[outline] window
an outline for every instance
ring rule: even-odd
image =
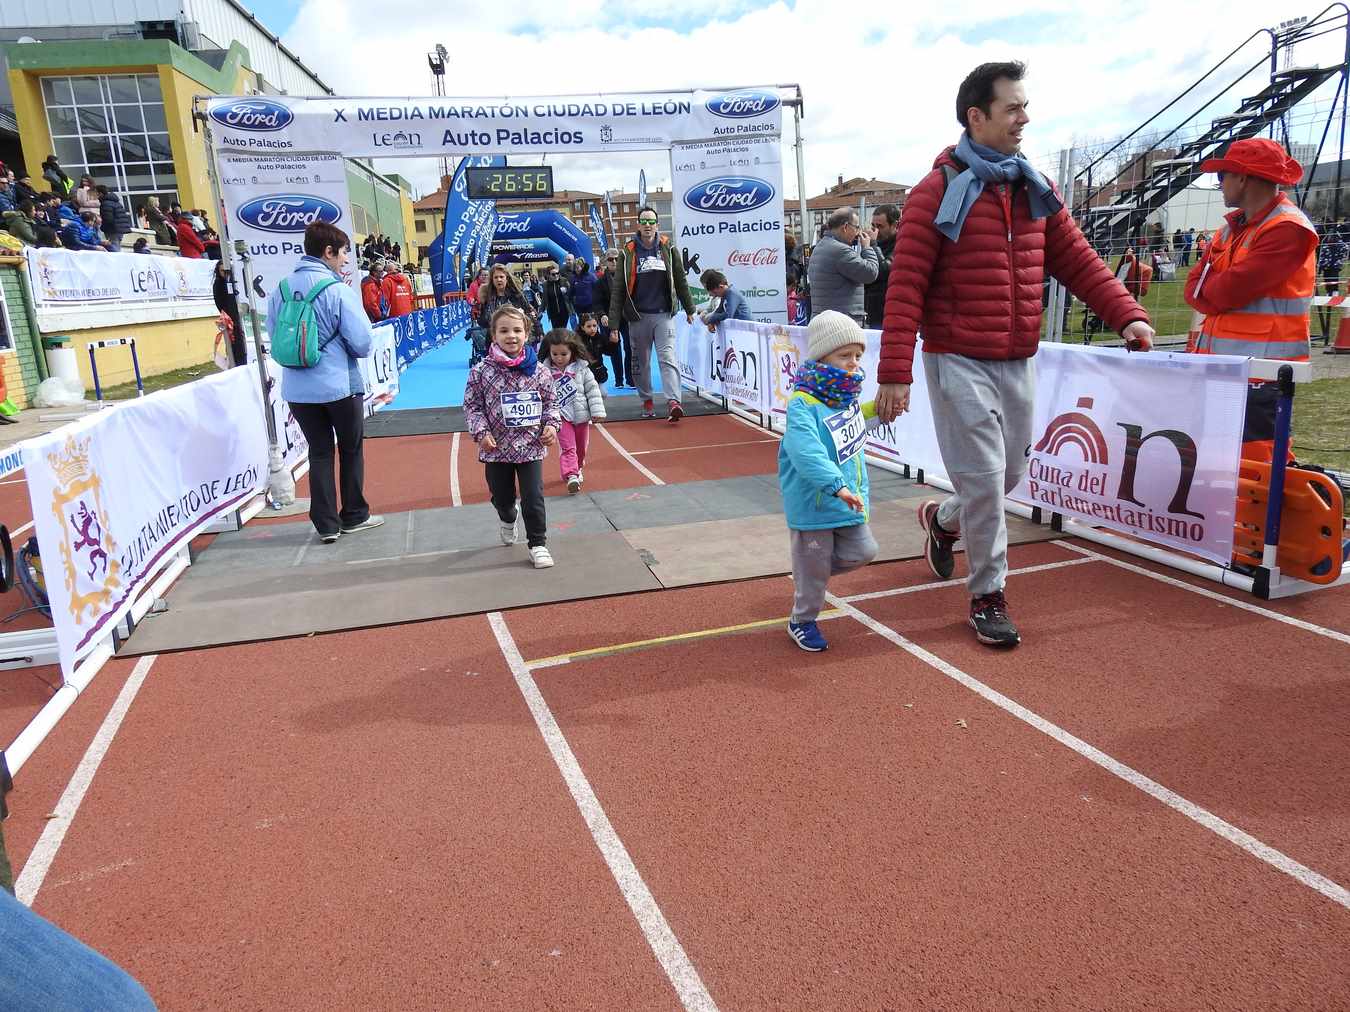
[[[419,234],[425,234],[427,230],[427,224],[425,218],[420,218],[415,221],[415,231]]]
[[[14,333],[3,289],[0,285],[0,353],[12,351],[14,349],[13,334]]]
[[[164,209],[178,200],[177,181],[159,79],[156,75],[114,75],[42,78],[42,92],[55,154],[73,181],[88,173],[97,181],[117,188],[131,210],[145,203],[145,196],[157,195]]]

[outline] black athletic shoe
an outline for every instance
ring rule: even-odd
[[[1006,601],[1003,592],[999,591],[972,599],[968,623],[975,631],[977,638],[981,643],[998,648],[1011,648],[1020,644],[1020,635],[1008,616]]]
[[[942,580],[950,580],[954,571],[954,560],[953,547],[957,539],[943,530],[938,523],[937,516],[939,505],[936,501],[929,500],[922,503],[918,509],[918,517],[921,527],[927,535],[924,551],[924,557],[935,576]]]

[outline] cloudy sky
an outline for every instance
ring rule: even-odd
[[[1315,14],[1324,4],[1288,6],[1244,0],[1212,5],[1184,0],[1026,0],[1005,17],[986,1],[900,2],[893,0],[682,0],[674,4],[659,0],[518,0],[492,4],[448,0],[245,0],[274,32],[339,94],[397,96],[432,93],[425,54],[440,41],[450,52],[446,88],[450,96],[548,95],[800,83],[805,100],[805,185],[812,196],[842,176],[878,177],[913,185],[930,166],[937,151],[957,138],[954,96],[963,75],[979,62],[1015,58],[1027,61],[1031,117],[1025,145],[1032,157],[1047,155],[1074,141],[1087,142],[1127,132],[1164,105],[1253,32],[1284,18]],[[651,189],[670,178],[666,154],[550,158],[560,189],[635,189],[639,168],[645,168]],[[385,162],[425,192],[437,186],[438,169],[432,160]],[[1301,48],[1297,62],[1335,62],[1335,47],[1320,39]],[[1221,98],[1207,115],[1224,115],[1260,85],[1249,81]],[[790,118],[785,124],[784,164],[786,192],[796,197]],[[1258,64],[1261,42],[1244,50]]]

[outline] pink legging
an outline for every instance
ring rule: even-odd
[[[565,481],[578,474],[584,466],[589,439],[590,422],[575,423],[563,420],[559,434],[560,466],[561,477]]]

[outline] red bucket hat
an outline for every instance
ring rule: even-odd
[[[1229,172],[1253,176],[1270,181],[1282,186],[1293,186],[1302,178],[1303,170],[1299,163],[1287,155],[1283,147],[1273,140],[1260,138],[1234,140],[1224,156],[1203,161],[1200,166],[1201,172]]]

